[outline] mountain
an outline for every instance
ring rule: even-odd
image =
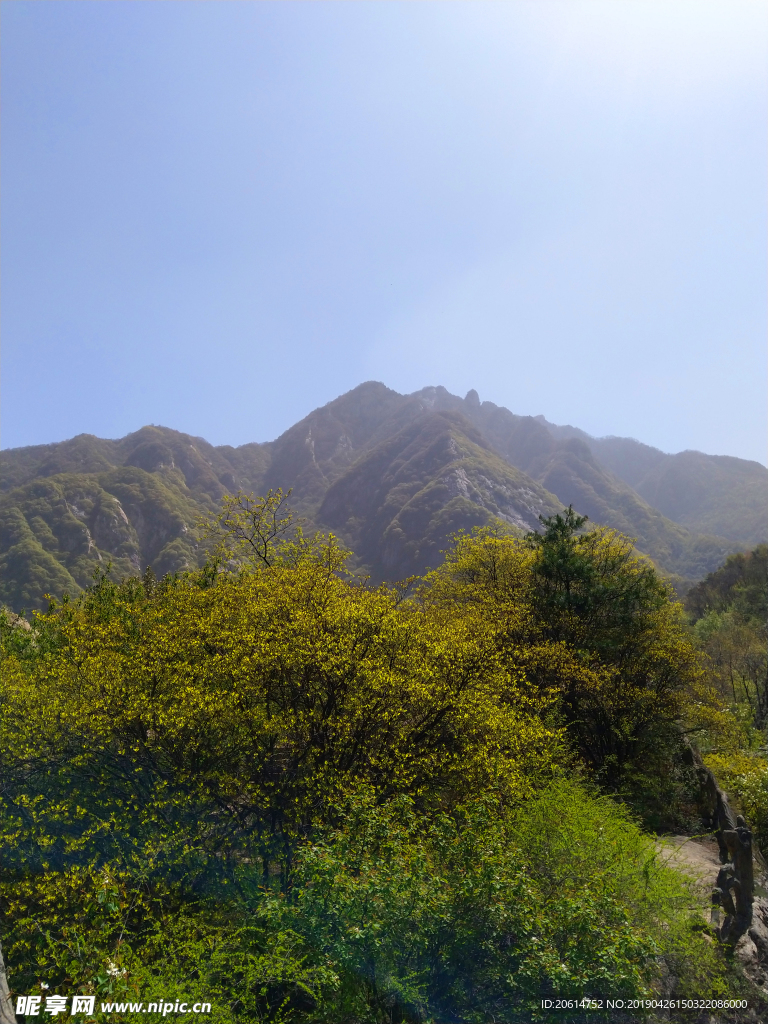
[[[428,565],[437,566],[451,535],[461,529],[488,524],[495,516],[526,532],[538,528],[540,515],[550,515],[562,508],[556,497],[501,457],[465,417],[453,412],[425,412],[360,458],[353,466],[328,488],[316,518],[343,536],[376,578],[399,578]]]
[[[617,437],[593,438],[577,428],[556,426],[539,417],[541,421],[556,439],[578,438],[584,442],[598,461],[632,488],[647,502],[668,517],[695,532],[715,534],[747,547],[762,543],[768,532],[768,472],[760,463],[728,456],[714,456],[695,451],[667,454],[633,439]]]
[[[520,417],[490,402],[480,403],[476,392],[471,391],[463,401],[442,388],[425,389],[434,408],[462,410],[471,418],[491,444],[512,464],[518,466],[557,497],[562,505],[572,505],[593,522],[609,526],[636,539],[638,549],[649,555],[683,587],[706,574],[713,559],[717,565],[726,552],[735,546],[725,538],[699,536],[653,507],[615,472],[594,455],[587,435],[569,428],[558,428],[539,417]],[[764,509],[768,509],[768,471],[764,470],[766,498]],[[768,535],[768,517],[766,513],[764,530]]]
[[[17,610],[44,606],[46,594],[76,593],[89,583],[95,569],[111,563],[116,574],[137,573],[150,564],[158,575],[197,564],[200,556],[195,526],[198,517],[215,511],[222,495],[239,489],[263,494],[270,487],[293,488],[291,502],[312,528],[331,529],[354,549],[357,561],[375,580],[400,578],[438,563],[452,533],[500,518],[521,532],[537,528],[540,519],[570,504],[592,520],[628,534],[682,590],[715,569],[728,553],[768,540],[768,470],[756,463],[692,452],[669,455],[627,438],[593,438],[576,428],[551,424],[542,417],[518,416],[470,392],[462,399],[437,386],[404,396],[372,381],[315,410],[272,442],[218,447],[166,427],[148,426],[117,441],[83,435],[58,443],[0,452],[0,600]]]

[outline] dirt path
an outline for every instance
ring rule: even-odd
[[[696,887],[701,893],[703,899],[709,906],[712,888],[714,888],[720,866],[717,841],[711,837],[697,839],[686,836],[672,836],[656,841],[662,860],[693,878],[696,882]]]
[[[694,838],[687,836],[668,836],[657,840],[656,844],[662,860],[693,878],[705,901],[709,906],[712,890],[715,885],[720,865],[717,841],[712,837]],[[768,866],[758,851],[755,851],[754,868],[755,896],[768,897]]]
[[[672,836],[657,840],[660,859],[692,878],[706,919],[711,919],[711,893],[715,886],[720,866],[717,841],[710,837],[697,839],[684,836]],[[754,862],[755,884],[755,900],[753,908],[753,920],[747,933],[741,937],[736,947],[736,953],[748,978],[768,996],[768,876],[765,861],[757,851]],[[768,1020],[759,1016],[748,1019]]]

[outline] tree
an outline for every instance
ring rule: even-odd
[[[569,509],[543,522],[544,530],[521,541],[499,531],[480,530],[469,536],[460,534],[441,568],[430,575],[423,600],[479,618],[489,629],[509,671],[522,673],[537,694],[553,694],[578,754],[607,783],[617,786],[623,775],[653,753],[662,738],[669,741],[685,712],[686,694],[698,675],[696,653],[669,587],[659,578],[651,562],[634,554],[630,540],[603,528],[580,533],[587,521]]]
[[[731,555],[722,566],[690,591],[685,602],[695,628],[695,632],[708,658],[708,675],[723,696],[748,707],[752,724],[764,733],[768,728],[768,545],[760,545],[751,552]]]
[[[105,576],[80,600],[57,607],[37,620],[34,636],[55,635],[44,657],[26,657],[9,646],[4,668],[3,748],[7,751],[6,794],[12,803],[34,776],[45,805],[90,808],[89,812],[48,821],[61,840],[87,833],[107,856],[151,833],[166,847],[188,843],[187,871],[195,871],[195,851],[200,845],[231,861],[258,853],[266,876],[274,862],[287,874],[295,845],[347,793],[365,783],[382,798],[407,792],[422,805],[461,799],[474,789],[492,789],[505,800],[518,799],[550,771],[558,756],[558,731],[540,717],[541,705],[521,690],[520,679],[503,665],[492,639],[476,622],[402,600],[396,589],[371,589],[343,575],[344,557],[333,541],[286,539],[267,559],[229,571],[219,563],[157,583],[150,575],[115,584]],[[18,854],[39,862],[31,833]],[[131,810],[125,823],[120,808]]]

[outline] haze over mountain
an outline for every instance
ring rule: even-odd
[[[463,399],[435,386],[405,396],[370,381],[315,410],[272,442],[220,447],[165,427],[147,426],[117,441],[82,434],[60,443],[5,450],[0,455],[0,599],[15,609],[43,607],[46,594],[76,593],[87,586],[96,567],[111,563],[117,575],[140,572],[149,564],[157,574],[179,571],[200,561],[195,519],[216,509],[222,495],[239,489],[259,494],[270,488],[292,489],[291,502],[312,528],[332,530],[355,551],[357,564],[376,580],[400,578],[438,564],[452,533],[500,519],[522,532],[538,528],[540,519],[570,505],[593,521],[627,533],[682,590],[717,567],[728,553],[768,540],[768,469],[755,462],[688,451],[671,456],[629,438],[593,438],[577,428],[552,424],[542,417],[519,416],[470,392]]]

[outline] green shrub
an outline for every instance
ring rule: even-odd
[[[705,762],[714,773],[721,785],[737,797],[748,824],[752,828],[755,840],[764,852],[768,852],[768,759],[754,752],[738,751],[718,754],[714,753],[705,756]]]
[[[510,814],[484,801],[425,822],[405,798],[377,808],[369,799],[354,803],[342,827],[329,831],[302,851],[296,868],[294,896],[285,911],[291,926],[328,957],[341,979],[340,987],[316,1013],[321,1020],[510,1022],[548,1019],[540,1004],[544,996],[648,996],[659,990],[662,976],[675,975],[677,995],[725,992],[725,981],[719,955],[703,935],[703,925],[690,884],[658,860],[654,845],[615,802],[594,796],[577,783],[561,781]]]

